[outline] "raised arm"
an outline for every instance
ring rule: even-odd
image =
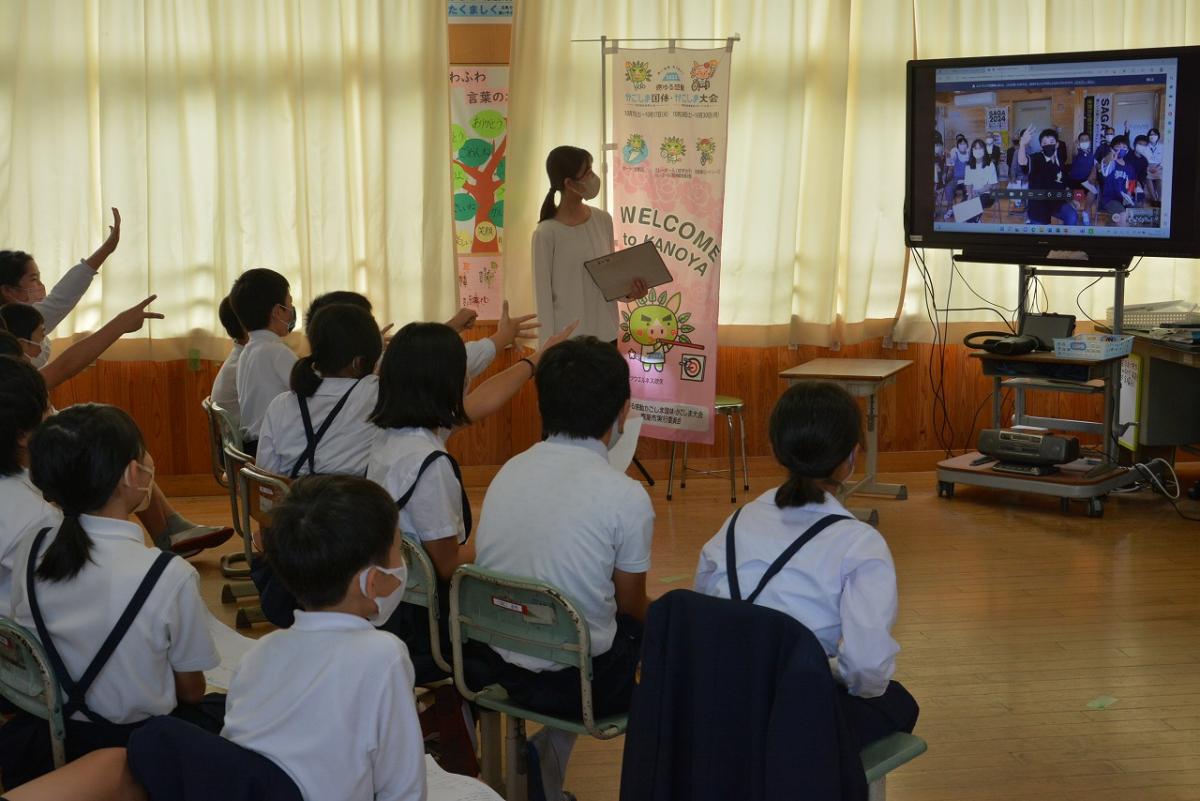
[[[147,319],[163,319],[163,314],[145,310],[157,298],[155,294],[140,303],[120,313],[97,331],[70,346],[40,371],[50,390],[83,371],[124,334],[139,331]]]
[[[526,357],[529,361],[521,361],[484,382],[464,398],[464,407],[470,420],[475,421],[487,416],[502,408],[533,375],[536,370],[536,365],[545,351],[568,338],[576,328],[578,320],[548,339],[542,348]]]
[[[108,237],[95,252],[83,261],[94,270],[99,270],[105,261],[116,249],[119,243],[121,228],[121,217],[118,209],[113,207],[114,224],[110,227]]]

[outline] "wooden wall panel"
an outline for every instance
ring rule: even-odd
[[[899,375],[897,383],[883,392],[879,403],[881,451],[935,451],[940,448],[937,434],[942,418],[929,372],[932,364],[935,378],[943,353],[924,343],[902,349],[886,349],[878,339],[834,352],[817,347],[743,348],[721,347],[718,352],[718,391],[745,399],[748,453],[752,456],[771,456],[766,427],[773,404],[788,385],[777,377],[779,371],[818,357],[900,358],[914,360],[914,366]],[[85,401],[111,402],[128,410],[136,418],[163,475],[199,475],[209,470],[206,424],[199,403],[208,393],[220,364],[203,360],[194,371],[186,361],[157,362],[102,362],[51,393],[57,408]],[[460,433],[451,440],[451,450],[464,465],[496,465],[539,440],[541,430],[533,382],[528,383],[506,409]],[[982,377],[978,364],[960,344],[945,348],[945,397],[956,448],[975,442],[974,432],[990,424],[990,381]],[[1097,420],[1102,409],[1098,398],[1040,393],[1031,397],[1030,412]],[[719,424],[713,446],[693,446],[688,453],[697,457],[725,455],[726,429]],[[669,457],[671,443],[644,439],[638,454],[645,460]],[[503,353],[482,380],[517,361],[516,353]],[[483,323],[469,336],[482,337],[491,332]],[[1012,413],[1010,397],[1005,403],[1006,415]]]

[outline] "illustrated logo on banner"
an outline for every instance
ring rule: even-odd
[[[723,204],[724,199],[730,53],[725,50],[619,49],[613,59],[613,133],[620,155],[613,167],[614,230],[620,248],[654,242],[674,279],[636,302],[622,303],[619,347],[631,364],[632,406],[645,420],[644,435],[676,441],[712,443]]]
[[[451,68],[451,146],[455,240],[458,268],[460,305],[474,309],[482,319],[498,319],[501,310],[503,290],[502,261],[507,133],[508,67],[477,66]]]

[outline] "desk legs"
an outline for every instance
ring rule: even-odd
[[[873,390],[867,397],[866,467],[864,476],[858,481],[846,487],[842,494],[843,498],[855,493],[878,495],[902,500],[908,498],[906,485],[882,483],[877,480],[878,452],[878,440],[876,394]]]

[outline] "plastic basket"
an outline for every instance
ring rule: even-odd
[[[1088,333],[1066,338],[1054,338],[1055,355],[1060,358],[1080,360],[1104,360],[1128,355],[1132,349],[1134,336]]]

